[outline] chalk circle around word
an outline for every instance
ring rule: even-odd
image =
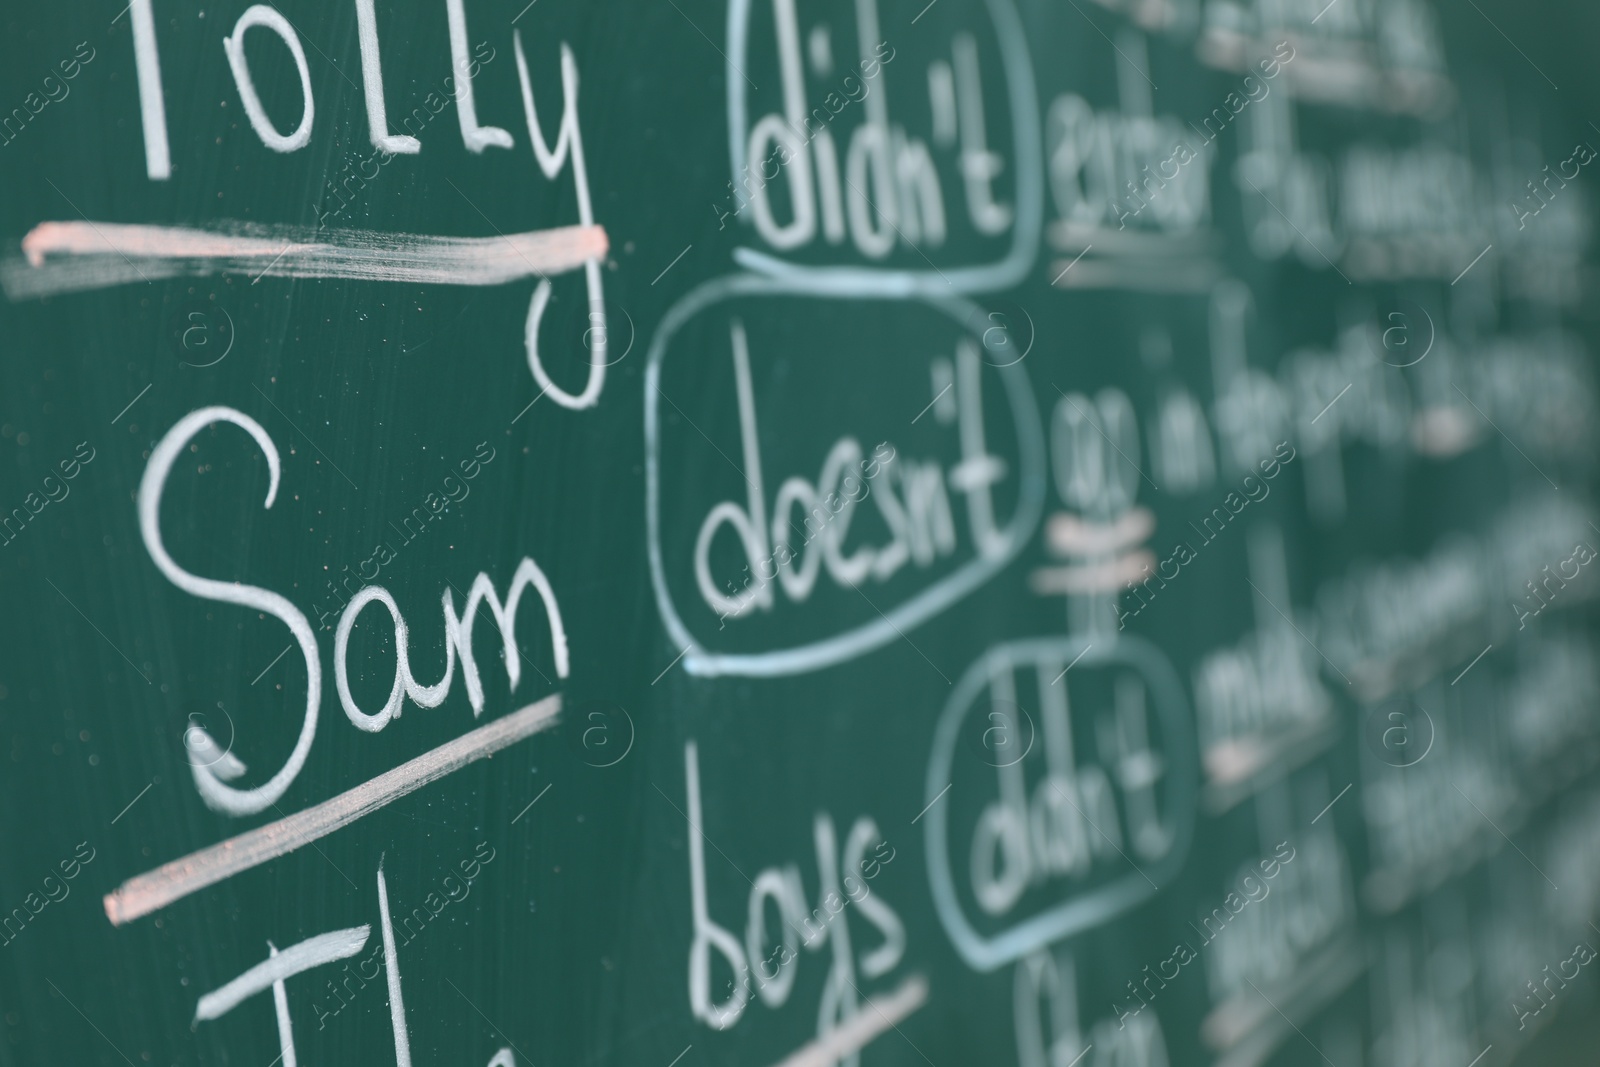
[[[235,339],[235,328],[230,313],[213,299],[194,295],[181,301],[167,317],[166,333],[171,351],[176,355],[181,365],[202,369],[217,365],[231,352]]]
[[[1003,700],[991,700],[983,714],[969,716],[962,726],[962,739],[968,750],[986,765],[999,768],[1012,766],[1022,761],[1032,749],[1036,735],[1035,723],[1028,712],[1016,704]]]
[[[190,712],[187,717],[182,735],[186,761],[193,767],[199,768],[214,766],[229,756],[236,733],[231,717],[219,702],[214,710]],[[226,730],[225,741],[220,740],[213,726],[225,723]]]
[[[571,713],[565,716],[562,729],[569,748],[580,761],[592,767],[603,768],[617,764],[629,754],[635,739],[634,724],[627,710],[612,701],[593,699],[578,702]]]
[[[1436,329],[1430,313],[1421,305],[1408,299],[1398,299],[1379,316],[1380,345],[1376,354],[1381,361],[1391,367],[1404,368],[1418,364],[1430,353],[1436,339]]]
[[[1009,300],[997,299],[976,307],[967,315],[964,323],[971,332],[980,338],[983,360],[990,365],[999,368],[1008,367],[1020,362],[1030,353],[1036,339],[1036,329],[1030,313],[1021,305]]]
[[[1434,742],[1436,732],[1430,715],[1413,701],[1405,698],[1394,698],[1381,704],[1369,713],[1365,722],[1363,735],[1368,748],[1380,761],[1392,767],[1402,768],[1414,766],[1429,754]]]

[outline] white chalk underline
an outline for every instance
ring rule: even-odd
[[[164,278],[226,274],[484,286],[568,272],[607,255],[609,241],[602,226],[571,226],[491,237],[458,237],[233,223],[205,229],[78,221],[41,222],[23,238],[21,253],[0,264],[0,283],[13,301]]]
[[[419,788],[555,724],[561,708],[560,694],[555,694],[476,729],[317,805],[195,852],[125,881],[119,888],[104,897],[105,912],[113,925],[122,925],[167,906],[199,890],[277,858],[336,831]]]

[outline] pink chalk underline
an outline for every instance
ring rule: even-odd
[[[104,898],[105,912],[113,925],[123,925],[167,906],[199,890],[280,857],[348,825],[419,788],[555,724],[561,708],[561,695],[555,694],[476,729],[315,806],[205,848],[130,879]]]
[[[602,226],[572,226],[489,237],[454,237],[225,222],[210,230],[84,221],[41,222],[22,239],[21,253],[0,264],[0,282],[13,301],[166,278],[234,273],[262,277],[320,278],[484,286],[568,272],[607,255],[609,241]]]

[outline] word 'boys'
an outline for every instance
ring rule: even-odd
[[[769,866],[757,874],[751,885],[743,940],[711,917],[706,871],[698,751],[694,740],[684,746],[693,937],[689,952],[689,1001],[694,1016],[716,1031],[732,1028],[746,1011],[752,990],[768,1008],[779,1009],[789,998],[798,970],[797,949],[818,952],[831,944],[833,952],[817,1015],[819,1038],[845,1024],[861,1010],[857,972],[868,981],[886,975],[900,963],[906,947],[906,928],[897,913],[878,895],[864,885],[895,857],[870,816],[857,817],[840,847],[832,817],[818,812],[812,827],[817,860],[819,908],[807,912],[797,865]],[[857,912],[876,932],[879,944],[857,956],[852,947],[849,911]],[[730,993],[721,1001],[712,1001],[712,954],[720,956],[734,975]],[[769,952],[768,908],[775,905],[781,923],[776,946]],[[764,962],[775,959],[775,969],[769,974]],[[840,888],[854,906],[848,909]]]

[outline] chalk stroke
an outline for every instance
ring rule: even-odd
[[[1041,518],[1046,485],[1044,433],[1026,370],[1020,365],[995,368],[1003,387],[1016,434],[1018,491],[1011,520],[1000,532],[1003,540],[993,556],[977,555],[869,621],[839,633],[784,648],[744,653],[717,651],[701,644],[678,611],[667,582],[668,571],[663,547],[662,420],[658,403],[662,366],[674,336],[695,316],[716,305],[747,296],[811,295],[806,282],[737,273],[704,282],[674,304],[662,320],[648,352],[644,396],[645,424],[647,550],[658,611],[673,642],[685,649],[684,669],[699,677],[733,676],[774,677],[804,673],[852,659],[904,637],[907,631],[942,613],[1001,572],[1029,541]],[[949,317],[957,326],[983,319],[982,310],[962,297],[921,297],[920,303]],[[883,298],[869,288],[839,295],[841,299],[876,300]]]
[[[272,508],[278,489],[281,471],[279,452],[264,428],[248,415],[229,407],[213,406],[192,411],[169,430],[152,452],[137,493],[141,538],[154,564],[173,585],[198,598],[247,607],[284,622],[301,651],[307,670],[307,695],[300,732],[287,762],[266,782],[251,789],[237,789],[227,784],[243,766],[206,756],[199,762],[189,760],[197,790],[209,808],[236,816],[257,814],[278,801],[296,778],[313,745],[322,698],[320,656],[308,619],[292,602],[272,591],[242,583],[209,579],[183,570],[166,550],[160,528],[161,501],[168,475],[190,441],[205,428],[218,423],[232,423],[249,433],[268,461],[268,485],[263,506]]]
[[[829,1067],[863,1047],[924,1005],[928,995],[928,983],[921,975],[912,975],[893,993],[887,996],[867,998],[855,1015],[842,1025],[797,1050],[774,1067]]]
[[[396,1047],[396,1067],[412,1067],[409,1042],[409,1035],[406,1023],[399,967],[393,931],[385,876],[381,858],[377,873],[377,886],[392,1026]]]
[[[280,1040],[280,1057],[284,1067],[299,1067],[293,1044],[292,1018],[289,1012],[285,982],[280,979],[273,982],[271,988],[273,996],[274,1012]],[[276,947],[269,939],[268,944],[270,955],[275,957],[279,953]]]
[[[171,163],[165,112],[165,101],[161,77],[152,0],[131,0],[130,7],[135,59],[148,177],[156,182],[170,179]]]
[[[541,278],[574,270],[607,255],[608,237],[600,225],[570,226],[485,238],[434,236],[230,222],[206,229],[76,221],[40,223],[23,238],[21,255],[0,263],[0,283],[12,301],[89,290],[160,278],[226,274],[485,286],[499,285],[534,275]]]
[[[196,1022],[217,1019],[245,1000],[288,978],[318,966],[357,955],[365,945],[371,932],[368,924],[314,936],[273,954],[215,991],[206,994],[199,999],[194,1018]]]
[[[1045,528],[1046,542],[1053,553],[1065,557],[1107,555],[1140,545],[1148,539],[1155,529],[1154,515],[1147,507],[1133,507],[1108,524],[1097,523],[1067,512],[1052,515]]]
[[[197,891],[286,854],[342,828],[412,792],[557,723],[561,705],[560,694],[554,694],[459,737],[320,804],[203,849],[131,879],[103,899],[106,913],[113,925],[121,925],[151,913]]]
[[[380,51],[374,0],[356,0],[359,43],[362,63],[363,87],[370,135],[374,148],[392,154],[418,154],[421,149],[420,142],[413,136],[390,134],[387,118]]]
[[[1099,636],[1085,648],[1083,638],[1064,636],[1014,640],[991,647],[971,665],[954,687],[935,727],[924,792],[930,800],[942,794],[954,777],[957,741],[968,715],[979,708],[996,678],[1010,679],[1013,671],[1031,668],[1039,672],[1041,694],[1050,686],[1044,680],[1060,663],[1084,661],[1084,668],[1123,668],[1138,674],[1151,694],[1153,711],[1161,725],[1163,754],[1170,777],[1166,782],[1165,809],[1174,835],[1164,856],[1106,882],[1081,887],[1054,880],[1018,915],[1004,914],[1000,925],[978,922],[966,913],[950,859],[971,854],[967,847],[952,848],[952,808],[971,794],[953,794],[948,803],[934,805],[923,822],[930,890],[940,922],[960,956],[971,968],[987,974],[1042,947],[1096,927],[1144,902],[1180,870],[1193,835],[1197,785],[1197,758],[1189,710],[1177,674],[1157,645],[1125,634],[1109,641]]]
[[[745,270],[790,282],[799,290],[817,295],[856,298],[865,295],[893,297],[998,291],[1014,286],[1027,275],[1037,257],[1044,216],[1044,160],[1037,92],[1027,35],[1017,9],[1010,0],[985,0],[984,4],[1002,60],[1011,127],[1016,209],[1011,247],[1001,259],[989,263],[956,264],[927,270],[872,266],[802,264],[749,247],[741,246],[733,250],[734,261]],[[744,77],[734,62],[748,63],[752,0],[728,0],[727,32],[727,121],[732,179],[738,183],[749,173],[746,145],[750,111]],[[877,125],[887,128],[886,114]],[[883,101],[883,92],[869,99]]]

